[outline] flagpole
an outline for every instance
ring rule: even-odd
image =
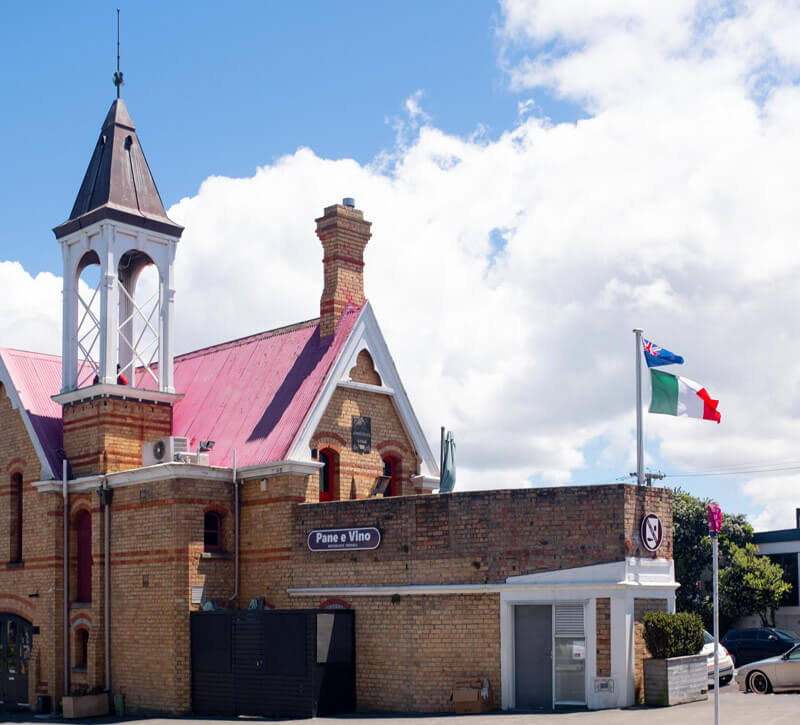
[[[635,335],[635,367],[636,389],[636,413],[637,435],[637,482],[640,487],[644,484],[643,442],[642,419],[642,381],[641,358],[642,334],[643,330],[639,328],[634,328],[633,331]]]

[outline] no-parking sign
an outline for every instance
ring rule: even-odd
[[[648,513],[643,516],[640,526],[640,538],[644,547],[649,551],[654,552],[660,547],[663,541],[663,526],[658,516],[652,513]]]

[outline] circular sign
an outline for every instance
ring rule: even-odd
[[[645,549],[652,552],[656,551],[661,545],[663,541],[663,527],[658,515],[651,513],[643,515],[640,526],[640,538]]]

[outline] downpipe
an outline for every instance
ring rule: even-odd
[[[234,559],[234,592],[228,601],[232,602],[238,598],[239,594],[239,531],[240,527],[239,510],[239,483],[237,480],[237,471],[236,450],[234,449],[232,453],[232,481],[234,496],[234,504],[235,540],[234,544],[235,548]]]
[[[69,671],[69,546],[69,513],[68,490],[68,462],[65,458],[62,462],[62,485],[63,507],[63,604],[64,614],[63,618],[64,660],[64,696],[69,695],[70,682]]]
[[[104,634],[105,664],[105,688],[107,692],[111,693],[111,636],[110,603],[110,521],[111,506],[113,499],[113,489],[108,485],[108,480],[104,478],[103,485],[98,491],[104,517]]]

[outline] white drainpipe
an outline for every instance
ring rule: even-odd
[[[67,476],[68,462],[65,458],[62,463],[63,524],[63,602],[64,612],[63,625],[64,647],[64,696],[69,695],[70,680],[69,675],[69,552],[68,548],[69,538],[69,512]]]

